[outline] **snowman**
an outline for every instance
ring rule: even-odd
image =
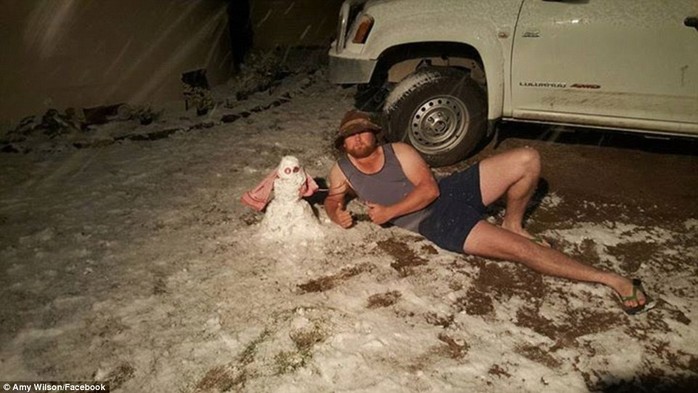
[[[319,188],[314,180],[306,173],[295,156],[284,156],[277,169],[268,175],[260,185],[243,195],[242,202],[260,211],[266,206],[265,216],[261,223],[259,233],[263,239],[291,243],[301,242],[320,239],[324,236],[320,225],[310,205],[302,198],[313,194]],[[273,191],[273,198],[270,197]]]

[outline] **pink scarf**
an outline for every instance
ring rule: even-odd
[[[241,198],[242,203],[258,211],[262,211],[270,201],[274,181],[278,176],[277,169],[274,169],[254,188],[244,193]],[[313,178],[306,174],[306,181],[299,187],[299,195],[302,197],[307,197],[312,195],[319,187],[316,183]]]

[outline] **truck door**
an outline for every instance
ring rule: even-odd
[[[514,118],[606,126],[658,130],[670,133],[698,133],[698,29],[695,25],[698,17],[698,1],[694,0],[556,0],[526,0],[522,7],[515,32],[512,67],[512,113]]]

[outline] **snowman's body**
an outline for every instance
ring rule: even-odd
[[[306,181],[306,174],[295,157],[285,156],[282,160],[277,172],[278,176],[274,183],[274,198],[267,207],[266,213],[261,225],[260,232],[265,239],[293,242],[323,238],[323,233],[316,217],[310,205],[302,199],[299,191]]]

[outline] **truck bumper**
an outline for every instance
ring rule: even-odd
[[[369,82],[377,63],[377,60],[354,59],[338,57],[332,49],[329,59],[329,82],[337,84],[364,84]]]

